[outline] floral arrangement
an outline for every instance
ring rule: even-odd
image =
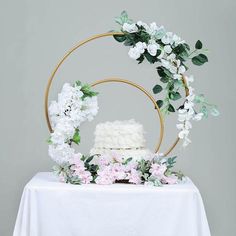
[[[181,180],[182,180],[183,176],[180,172],[175,172],[171,170],[175,162],[176,157],[168,158],[161,155],[155,155],[148,160],[142,159],[139,161],[133,161],[131,157],[126,159],[122,158],[115,153],[110,156],[92,156],[86,157],[79,153],[74,155],[74,157],[61,165],[54,166],[54,172],[59,176],[61,181],[64,182],[74,184],[85,184],[94,183],[104,185],[112,184],[120,181],[135,184],[142,184],[156,186],[161,186],[164,184],[175,184]]]
[[[155,154],[151,157],[143,157],[138,161],[134,161],[131,157],[123,158],[114,152],[111,156],[85,156],[80,153],[76,153],[71,143],[80,144],[79,126],[85,121],[91,121],[98,112],[97,92],[93,91],[89,85],[83,85],[79,80],[73,85],[66,83],[63,86],[61,93],[58,93],[58,101],[52,101],[49,107],[49,112],[54,130],[51,134],[48,140],[49,146],[49,156],[58,164],[53,167],[55,174],[59,176],[62,182],[74,184],[86,184],[90,183],[105,184],[110,184],[121,181],[125,181],[129,183],[138,184],[142,183],[157,186],[164,184],[173,184],[178,182],[183,176],[182,174],[171,170],[175,162],[176,157],[169,158]]]
[[[72,143],[79,144],[80,140],[79,128],[81,124],[85,121],[91,121],[98,112],[97,92],[92,91],[90,86],[86,84],[82,85],[80,81],[76,81],[74,85],[70,85],[69,83],[65,83],[62,89],[61,93],[58,94],[58,101],[52,101],[49,107],[49,112],[52,124],[54,130],[48,140],[49,146],[49,156],[55,161],[60,164],[70,160],[74,157],[75,151],[71,145]]]
[[[178,137],[183,140],[183,146],[187,146],[191,142],[189,138],[189,132],[192,127],[191,121],[199,121],[204,117],[208,117],[209,113],[216,117],[219,113],[216,106],[208,102],[203,94],[196,95],[192,86],[189,85],[194,81],[193,75],[187,76],[186,73],[188,69],[187,63],[190,61],[195,65],[200,66],[208,62],[208,57],[204,54],[207,50],[203,49],[203,43],[199,40],[197,41],[193,50],[192,50],[188,44],[177,35],[171,32],[168,32],[163,26],[159,26],[154,22],[149,25],[141,21],[134,22],[129,18],[127,13],[124,10],[118,18],[117,16],[115,20],[120,26],[121,35],[114,35],[115,39],[126,46],[130,47],[128,54],[132,59],[136,60],[139,64],[146,60],[152,64],[158,63],[157,72],[160,77],[160,81],[165,85],[156,84],[153,88],[153,93],[157,94],[165,90],[164,100],[157,100],[157,104],[161,110],[162,114],[164,115],[178,111],[178,121],[177,128],[179,131]],[[180,90],[187,91],[187,95],[182,105],[175,107],[172,103],[182,98]]]
[[[97,93],[87,84],[83,85],[80,81],[76,81],[73,85],[66,83],[59,94],[57,101],[52,101],[49,107],[49,113],[53,130],[48,140],[49,146],[49,156],[58,164],[53,167],[55,173],[59,176],[62,182],[74,184],[86,184],[90,183],[103,184],[112,184],[118,182],[123,182],[159,186],[178,183],[183,178],[183,174],[172,170],[177,157],[166,157],[160,154],[154,154],[150,157],[143,157],[135,161],[132,157],[123,158],[116,153],[109,156],[99,155],[89,156],[85,156],[80,153],[76,153],[72,146],[73,143],[80,144],[80,136],[79,129],[81,124],[86,121],[91,121],[98,112]],[[157,94],[165,90],[165,95],[163,100],[157,100],[157,104],[164,116],[173,112],[178,111],[178,121],[177,128],[179,131],[178,137],[183,140],[183,146],[187,146],[191,142],[188,137],[189,131],[192,127],[191,121],[196,120],[200,120],[204,117],[207,117],[209,113],[215,116],[220,115],[216,106],[209,103],[202,94],[198,95],[194,94],[194,89],[190,84],[194,81],[193,76],[187,76],[186,71],[188,70],[187,63],[189,61],[198,66],[205,64],[208,60],[200,40],[195,43],[195,49],[191,50],[190,46],[176,34],[166,31],[163,26],[159,26],[154,22],[149,25],[140,21],[134,23],[124,10],[120,17],[116,17],[116,21],[121,27],[119,34],[113,36],[114,38],[125,45],[130,47],[128,54],[131,58],[141,63],[145,60],[152,64],[159,63],[156,68],[161,81],[165,86],[157,84],[153,87],[153,93]],[[177,108],[172,103],[181,98],[181,89],[186,92],[186,96],[182,105]]]

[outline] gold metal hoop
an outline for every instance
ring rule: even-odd
[[[48,101],[49,93],[52,83],[53,79],[54,79],[57,72],[60,67],[67,58],[76,50],[80,47],[89,42],[97,39],[109,36],[122,35],[124,34],[121,32],[107,32],[109,33],[98,34],[91,37],[83,41],[82,41],[67,52],[54,69],[47,83],[45,94],[44,103],[44,107],[45,115],[47,123],[48,128],[50,132],[53,132],[50,122],[48,111]],[[178,143],[180,139],[178,137],[175,142],[171,146],[165,154],[166,155],[168,155],[175,147]],[[186,96],[187,96],[187,92],[188,90],[185,79],[183,77],[183,81],[185,85]],[[158,142],[160,142],[160,144],[158,148],[160,148],[161,143],[162,139]],[[159,107],[157,110],[159,111]]]
[[[138,89],[142,92],[150,99],[154,106],[157,112],[158,117],[159,115],[160,125],[160,133],[158,142],[156,145],[155,150],[155,154],[159,150],[163,139],[164,129],[164,125],[163,118],[161,114],[160,110],[155,100],[150,93],[146,91],[143,87],[137,84],[127,80],[116,78],[111,78],[107,79],[101,80],[96,81],[90,85],[93,87],[94,87],[100,84],[107,83],[115,82],[116,83],[124,83],[129,85]]]

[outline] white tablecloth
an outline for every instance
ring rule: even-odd
[[[156,187],[137,185],[118,184],[102,186],[93,184],[80,186],[60,183],[52,173],[45,172],[39,173],[25,186],[20,205],[14,232],[14,236],[118,236],[210,236],[210,233],[201,196],[198,190],[188,177],[185,183],[161,187]]]

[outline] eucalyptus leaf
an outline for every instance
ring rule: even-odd
[[[199,40],[198,40],[195,45],[195,48],[198,49],[202,49],[202,42]]]
[[[164,83],[167,83],[169,81],[168,77],[163,77],[159,79],[161,80],[160,81]]]
[[[120,42],[124,42],[126,39],[126,35],[115,35],[113,36],[116,41]]]
[[[175,101],[181,98],[181,96],[179,92],[175,92],[173,91],[169,93],[169,97],[170,99]]]
[[[157,100],[156,102],[158,107],[161,108],[162,107],[164,103],[163,100]]]
[[[192,63],[199,66],[204,64],[204,63],[208,62],[208,59],[206,55],[202,54],[198,54],[198,55],[192,58]]]
[[[173,105],[169,104],[168,109],[169,112],[175,112],[175,107],[174,109]]]
[[[215,106],[211,108],[210,111],[211,115],[215,116],[219,116],[220,114],[219,110],[215,107]]]
[[[157,86],[156,84],[153,88],[153,93],[155,94],[159,93],[163,90],[162,86],[157,84]]]

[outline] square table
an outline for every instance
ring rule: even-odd
[[[121,236],[210,236],[210,232],[201,196],[199,191],[189,178],[179,184],[160,187],[126,184],[100,185],[93,184],[83,185],[72,185],[59,182],[57,178],[53,173],[47,172],[43,172],[35,175],[24,188],[18,213],[13,236]]]

